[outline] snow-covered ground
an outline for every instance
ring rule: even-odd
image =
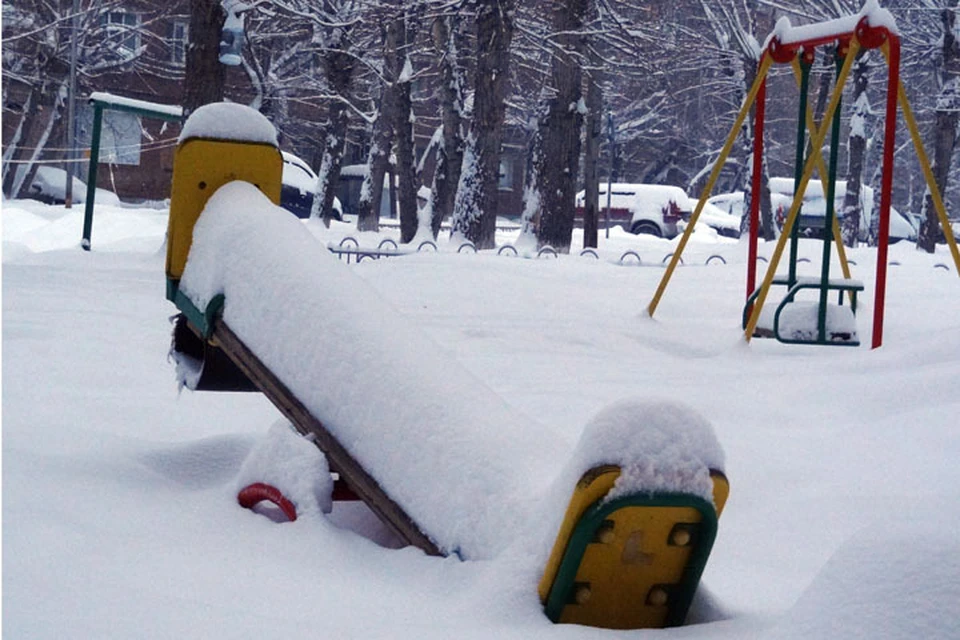
[[[246,479],[280,414],[259,394],[178,393],[173,366],[167,359],[173,306],[164,299],[164,210],[97,207],[90,254],[79,249],[83,212],[18,200],[3,205],[3,632],[13,638],[594,638],[613,637],[738,638],[957,638],[960,625],[960,428],[960,281],[945,250],[931,257],[902,244],[892,247],[882,349],[787,346],[759,339],[745,346],[739,331],[747,246],[697,231],[654,319],[644,313],[674,242],[601,231],[599,257],[530,258],[462,253],[442,240],[438,251],[348,266],[409,321],[517,412],[555,430],[559,442],[575,442],[597,413],[625,398],[664,398],[682,402],[709,419],[725,451],[731,492],[689,625],[680,629],[622,632],[550,624],[541,613],[533,577],[517,555],[467,562],[390,548],[391,537],[361,505],[336,504],[331,515],[313,510],[291,524],[238,507],[236,485]],[[874,251],[852,250],[856,276],[866,282],[858,328],[862,343],[870,344]],[[306,224],[320,242],[336,245],[352,228]],[[804,273],[817,274],[818,243],[804,244]],[[361,234],[360,246],[376,247],[384,235]],[[318,370],[316,384],[335,386],[343,382]],[[401,427],[382,415],[384,430]]]

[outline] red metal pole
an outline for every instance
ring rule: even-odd
[[[746,292],[745,297],[748,298],[756,288],[756,271],[759,219],[763,157],[763,137],[765,113],[766,78],[764,78],[758,91],[755,104],[753,156],[750,213],[750,230],[747,271]],[[765,51],[763,55],[768,55]]]
[[[889,237],[889,229],[894,163],[894,152],[897,115],[900,59],[900,43],[897,35],[887,32],[890,49],[883,158],[883,167],[881,179],[880,210],[875,291],[872,348],[877,349],[882,343]]]

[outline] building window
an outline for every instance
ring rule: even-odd
[[[177,66],[181,66],[185,65],[186,48],[188,41],[188,22],[181,20],[177,20],[170,24],[170,32],[168,40],[171,52],[171,62]]]
[[[120,58],[132,58],[138,51],[140,47],[140,18],[138,14],[122,11],[111,11],[102,15],[100,19],[101,24],[106,30],[104,41]]]
[[[511,157],[502,157],[500,162],[499,171],[499,181],[498,186],[500,191],[510,191],[514,189],[514,159]]]

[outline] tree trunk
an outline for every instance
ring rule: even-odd
[[[526,250],[536,246],[542,210],[540,198],[541,193],[540,178],[540,170],[542,166],[543,142],[545,135],[544,130],[546,123],[546,116],[539,113],[535,119],[536,128],[528,133],[527,149],[524,175],[525,179],[523,197],[523,207],[521,219],[521,230],[516,245]]]
[[[403,60],[401,73],[396,86],[396,104],[394,118],[394,133],[396,148],[396,167],[400,223],[401,243],[410,243],[416,235],[418,226],[417,203],[417,178],[416,174],[411,87],[412,64],[409,56],[401,55],[398,57]],[[401,42],[406,41],[406,30],[402,16],[398,21],[398,30]]]
[[[509,80],[509,51],[512,38],[515,0],[474,0],[477,7],[476,29],[477,37],[477,51],[473,117],[466,145],[463,168],[456,198],[452,224],[452,237],[460,236],[472,242],[479,249],[489,249],[495,247],[495,223],[498,212],[500,158],[506,94]]]
[[[333,205],[336,188],[339,183],[349,122],[349,109],[344,100],[348,99],[355,68],[355,57],[342,50],[334,49],[325,54],[323,60],[325,74],[332,91],[341,99],[334,99],[329,108],[328,117],[329,122],[315,195],[311,213],[312,218],[322,217],[324,225],[328,227],[333,216]]]
[[[8,152],[13,151],[8,158],[4,158],[4,173],[2,186],[4,195],[9,198],[16,198],[20,195],[14,192],[15,184],[19,192],[21,182],[16,178],[23,173],[20,171],[21,163],[30,157],[30,149],[26,147],[31,137],[35,123],[39,115],[39,110],[38,106],[42,98],[42,83],[35,83],[32,87],[25,103],[18,127],[17,135]],[[20,141],[24,142],[22,146],[17,146]]]
[[[379,111],[373,126],[372,139],[367,161],[367,171],[362,184],[358,207],[358,218],[357,223],[359,231],[378,231],[384,177],[388,171],[390,153],[393,143],[397,104],[396,91],[399,72],[396,65],[398,46],[397,22],[393,19],[388,19],[384,27],[383,46],[384,75]]]
[[[329,108],[329,126],[327,133],[311,211],[311,218],[321,218],[325,226],[329,227],[334,214],[333,208],[336,186],[339,182],[342,166],[349,118],[347,105],[339,101],[335,101]]]
[[[855,247],[859,237],[863,208],[861,200],[863,166],[866,147],[866,118],[869,112],[869,102],[867,97],[868,77],[869,69],[865,55],[861,52],[855,65],[853,75],[853,113],[851,119],[851,130],[848,143],[848,168],[846,180],[846,191],[841,210],[842,218],[841,234],[844,246]]]
[[[582,28],[587,5],[586,0],[567,0],[554,8],[553,25],[555,33],[565,34],[557,37],[558,50],[554,52],[551,60],[553,96],[548,99],[544,125],[540,127],[542,138],[542,151],[538,170],[539,184],[540,222],[537,235],[539,246],[548,246],[565,253],[570,251],[575,207],[575,199],[581,144],[581,133],[585,110],[582,91],[581,53],[583,49],[582,39],[576,32]]]
[[[431,230],[434,238],[438,237],[442,221],[453,212],[457,187],[460,177],[464,150],[463,123],[464,95],[464,79],[460,65],[458,39],[460,28],[460,19],[458,14],[450,17],[438,18],[434,23],[434,35],[435,45],[440,54],[440,80],[439,99],[441,111],[443,143],[438,150],[431,197]]]
[[[955,36],[957,3],[952,8],[943,10],[941,16],[943,27],[942,53],[943,61],[941,91],[937,101],[934,135],[934,148],[932,169],[939,192],[943,195],[946,190],[954,148],[956,144],[958,116],[960,112],[960,43]],[[933,199],[928,187],[923,202],[921,221],[916,247],[932,254],[940,235],[940,221],[933,203]]]
[[[219,61],[219,45],[222,27],[226,16],[222,8],[220,0],[190,0],[189,43],[186,53],[185,66],[184,91],[182,104],[185,118],[197,108],[205,104],[223,100],[225,71],[223,66]]]
[[[372,140],[367,160],[367,170],[363,180],[357,209],[358,213],[357,225],[358,231],[378,231],[384,179],[388,169],[390,148],[392,144],[393,130],[389,121],[391,115],[389,105],[392,101],[392,87],[384,86],[380,112],[373,126]]]

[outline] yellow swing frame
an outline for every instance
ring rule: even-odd
[[[889,85],[897,88],[895,92],[888,88],[886,136],[884,159],[884,177],[881,189],[881,242],[878,248],[877,279],[875,297],[873,349],[882,345],[883,304],[885,293],[886,258],[893,147],[897,105],[902,112],[957,271],[960,276],[960,251],[948,220],[942,197],[938,188],[899,74],[899,38],[885,26],[871,26],[868,16],[862,16],[852,31],[842,31],[819,36],[814,40],[783,43],[778,36],[771,37],[761,57],[756,77],[744,101],[675,251],[647,308],[648,315],[653,317],[668,284],[681,260],[684,249],[752,106],[758,104],[754,132],[760,139],[754,147],[762,151],[762,126],[766,79],[773,62],[792,63],[796,72],[799,65],[797,58],[803,48],[841,41],[848,43],[846,55],[822,122],[829,122],[837,109],[855,57],[861,47],[880,48],[890,71]],[[749,342],[754,332],[789,235],[797,219],[804,192],[816,168],[821,176],[827,176],[820,151],[828,126],[816,127],[808,109],[806,116],[813,151],[807,159],[800,182],[794,189],[794,199],[744,331],[744,341]],[[748,266],[748,296],[752,293],[756,251],[756,215],[759,203],[759,189],[754,189],[752,196],[751,262]],[[833,233],[845,279],[850,277],[849,265],[839,235],[839,228],[834,218]],[[761,154],[754,152],[754,174],[760,170]]]

